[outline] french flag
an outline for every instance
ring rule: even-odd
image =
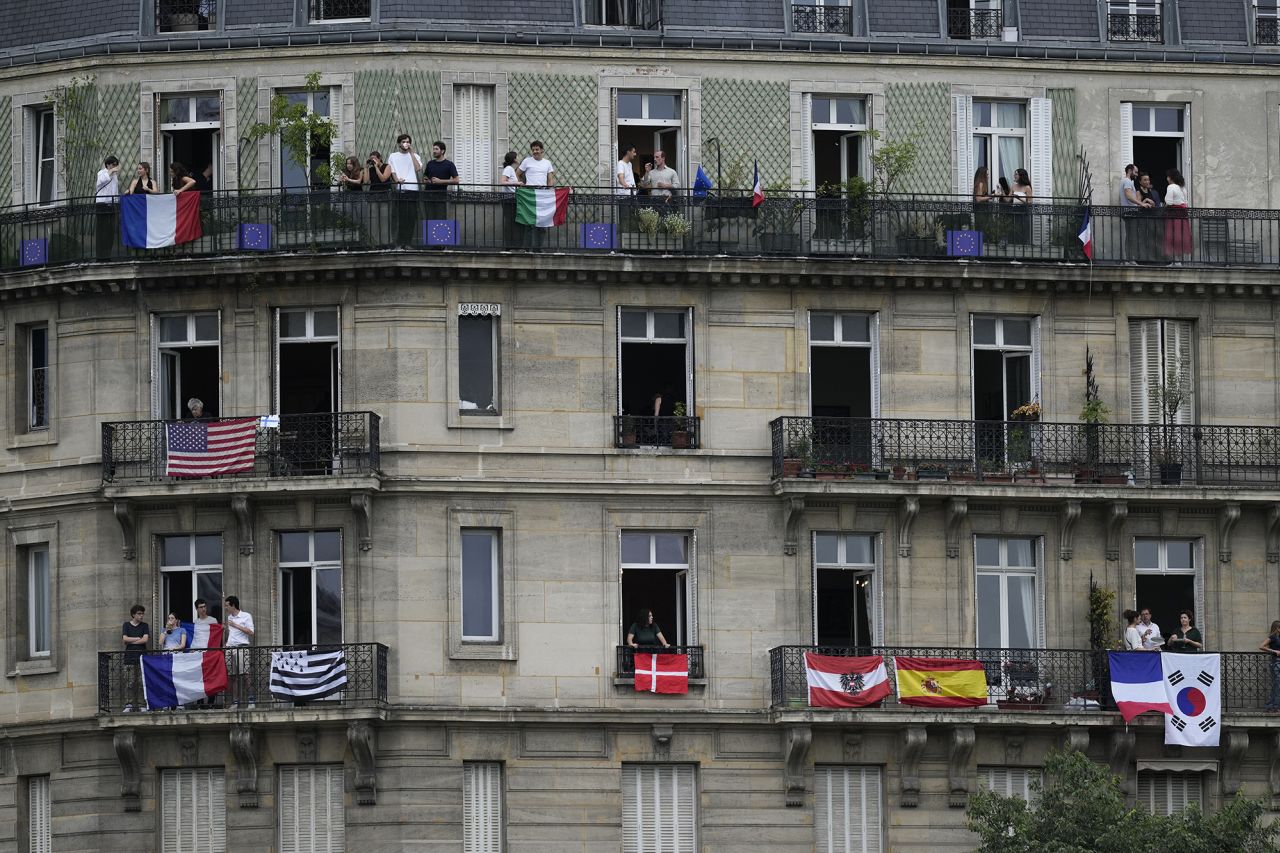
[[[1087,207],[1084,212],[1084,218],[1078,237],[1082,245],[1082,251],[1089,260],[1092,261],[1093,247],[1093,230],[1090,211]]]
[[[755,161],[754,168],[752,199],[752,207],[758,207],[763,203],[765,198],[764,191],[758,168],[758,161]]]
[[[1109,652],[1112,693],[1118,709],[1126,723],[1142,713],[1156,710],[1169,716],[1173,714],[1165,689],[1161,655],[1157,653],[1143,652]]]
[[[124,195],[120,199],[121,235],[123,244],[129,248],[152,249],[190,242],[202,236],[199,190],[175,194]]]
[[[143,655],[141,661],[145,699],[148,707],[152,709],[176,707],[215,696],[227,690],[228,676],[224,654],[221,650],[213,651],[188,651],[168,653],[154,653]],[[208,646],[221,647],[223,629],[221,625],[194,625],[183,623],[191,642],[188,647],[195,646],[200,649],[202,640]]]

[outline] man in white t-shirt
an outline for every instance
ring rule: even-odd
[[[419,176],[422,169],[422,159],[413,151],[411,135],[402,134],[397,137],[395,151],[388,157],[387,162],[393,173],[392,179],[400,192],[397,201],[397,243],[402,247],[407,247],[412,244],[416,226],[419,220],[418,207]]]
[[[637,153],[635,146],[629,145],[624,149],[615,169],[615,194],[626,196],[633,195],[636,187],[635,173],[632,165]]]
[[[1136,627],[1144,650],[1156,650],[1164,644],[1164,639],[1161,634],[1159,626],[1152,621],[1150,609],[1143,607],[1140,613],[1140,620]]]
[[[218,625],[218,620],[209,614],[207,602],[201,597],[194,600],[195,614],[192,622],[197,625]],[[188,649],[193,651],[198,650],[203,650],[207,648],[207,640],[200,638],[193,634]],[[194,703],[198,708],[212,705],[215,700],[199,700]]]
[[[552,187],[556,186],[555,177],[555,168],[551,161],[544,157],[544,147],[542,141],[535,140],[530,143],[530,150],[531,156],[525,158],[518,167],[517,178],[529,187]]]
[[[233,705],[239,705],[243,682],[246,676],[251,676],[252,670],[249,647],[254,633],[254,622],[250,613],[240,609],[238,596],[228,595],[224,602],[227,614],[225,622],[227,633],[225,644],[228,650],[226,657],[229,679],[229,688]],[[247,698],[250,705],[256,703],[251,683]]]
[[[96,221],[96,244],[98,260],[109,260],[115,244],[115,237],[118,230],[116,217],[120,192],[118,174],[120,166],[116,156],[108,156],[104,161],[103,168],[97,172],[95,187]]]

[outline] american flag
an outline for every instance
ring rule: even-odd
[[[254,466],[255,443],[258,417],[204,422],[173,422],[167,424],[166,476],[207,476],[252,471]]]
[[[347,684],[345,654],[342,649],[328,651],[304,650],[271,652],[270,691],[275,696],[306,700],[325,698],[343,690]]]

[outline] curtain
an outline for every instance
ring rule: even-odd
[[[1022,612],[1022,636],[1026,638],[1025,647],[1035,647],[1037,634],[1035,627],[1035,576],[1021,576],[1017,578]]]
[[[998,146],[1000,173],[999,177],[1005,177],[1012,188],[1014,182],[1014,170],[1025,167],[1024,152],[1024,142],[1021,137],[1005,136],[999,136],[997,141]]]

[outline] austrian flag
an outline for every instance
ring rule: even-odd
[[[688,694],[688,654],[654,654],[637,652],[634,656],[635,688],[639,692],[674,694]]]
[[[519,187],[516,191],[516,223],[523,225],[543,228],[564,225],[567,219],[568,205],[571,190],[567,188],[539,188]]]
[[[883,655],[857,657],[825,656],[806,651],[805,658],[809,705],[815,707],[853,708],[877,704],[890,695],[890,691]]]

